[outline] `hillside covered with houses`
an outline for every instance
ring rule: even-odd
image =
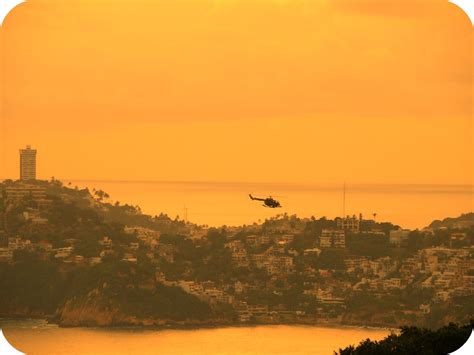
[[[387,326],[413,325],[435,327],[452,322],[468,322],[474,315],[472,299],[474,292],[474,213],[435,222],[423,230],[405,230],[388,222],[380,223],[354,215],[332,220],[322,217],[303,218],[281,214],[258,224],[212,228],[198,225],[162,214],[154,216],[144,215],[139,207],[113,202],[105,191],[73,188],[53,179],[49,181],[22,182],[7,180],[0,184],[0,317],[46,317],[64,326],[95,325],[207,326],[237,324],[313,324]]]

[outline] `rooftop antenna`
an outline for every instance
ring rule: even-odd
[[[184,205],[183,212],[183,219],[186,224],[188,221],[188,207],[187,209],[186,205]]]

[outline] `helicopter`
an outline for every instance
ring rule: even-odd
[[[270,196],[267,198],[263,198],[253,197],[250,193],[249,195],[250,199],[253,200],[263,201],[264,204],[263,205],[264,207],[273,208],[280,208],[282,207],[279,201],[278,201],[274,199]]]

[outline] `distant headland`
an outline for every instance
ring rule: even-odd
[[[407,230],[390,223],[350,216],[332,220],[324,217],[301,218],[283,213],[255,224],[212,228],[162,214],[151,216],[142,213],[139,206],[109,202],[108,194],[102,190],[73,188],[53,179],[49,181],[3,181],[0,185],[0,317],[45,317],[63,326],[118,326],[122,325],[192,327],[244,324],[317,324],[397,327],[401,325],[440,326],[452,321],[467,322],[474,314],[471,301],[474,294],[474,212],[434,222],[422,230]]]

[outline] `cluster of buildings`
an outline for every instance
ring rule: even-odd
[[[460,249],[452,248],[437,247],[421,250],[415,257],[408,260],[404,268],[401,268],[402,275],[406,278],[410,271],[421,273],[428,276],[421,284],[422,288],[434,289],[435,293],[434,301],[444,302],[455,296],[469,296],[474,294],[474,261],[472,257],[474,253],[474,248],[464,248]]]
[[[320,238],[320,248],[345,248],[346,244],[345,243],[345,230],[343,229],[323,229]]]
[[[0,247],[0,262],[13,262],[14,251],[21,250],[28,251],[37,253],[43,260],[53,259],[66,264],[95,265],[100,263],[107,257],[119,255],[114,247],[119,245],[112,241],[107,235],[98,240],[98,245],[100,250],[97,256],[87,258],[77,253],[77,245],[80,241],[77,239],[71,238],[63,240],[60,247],[54,248],[52,243],[47,241],[40,241],[35,243],[28,239],[24,239],[20,237],[9,237],[7,246]],[[123,252],[122,261],[137,263],[137,252],[142,244],[148,249],[147,257],[154,259],[156,250],[156,257],[167,256],[166,251],[161,252],[159,246],[159,239],[160,233],[149,229],[139,227],[126,229],[129,234],[134,234],[139,241],[131,242],[126,245],[121,245]]]
[[[177,281],[167,281],[164,275],[161,271],[157,271],[156,278],[157,280],[167,286],[171,286],[180,287],[186,292],[195,296],[201,300],[210,304],[215,305],[219,303],[224,304],[233,304],[235,299],[234,296],[228,293],[228,290],[217,287],[214,282],[210,281],[199,282],[197,281],[187,281],[183,280]]]
[[[420,303],[413,309],[404,309],[402,313],[421,315],[430,313],[432,304],[448,301],[451,297],[474,295],[474,246],[466,246],[461,248],[445,247],[432,247],[419,250],[412,257],[398,258],[388,256],[373,258],[345,253],[343,259],[344,266],[342,270],[316,268],[306,263],[303,273],[306,279],[311,281],[305,282],[304,295],[311,297],[317,302],[316,316],[320,321],[341,320],[346,310],[351,296],[361,292],[369,293],[378,298],[395,294],[404,290],[409,286],[416,289],[433,289],[433,296],[429,302]],[[345,231],[341,229],[323,229],[319,238],[319,247],[304,250],[302,254],[290,248],[295,235],[287,234],[270,237],[266,235],[249,235],[244,240],[238,239],[227,242],[226,247],[232,251],[232,263],[239,267],[247,267],[251,265],[266,271],[269,276],[269,281],[261,285],[238,281],[221,289],[221,301],[232,304],[242,322],[251,320],[264,321],[291,319],[300,321],[308,316],[304,311],[289,312],[285,309],[271,308],[266,304],[249,303],[243,296],[250,290],[266,289],[276,294],[282,291],[274,285],[278,282],[286,286],[290,276],[296,273],[295,263],[308,255],[318,255],[326,249],[340,250],[345,248]],[[389,235],[390,247],[399,250],[408,237],[408,230],[394,230]],[[192,281],[185,281],[186,285],[178,283],[185,291],[205,299],[202,293],[205,288]],[[465,240],[465,233],[451,232],[450,240]],[[226,293],[229,287],[234,291],[230,294]],[[339,277],[341,272],[345,277]]]
[[[0,195],[3,194],[2,199],[2,206],[0,206],[0,237],[4,234],[8,227],[7,214],[13,206],[18,205],[21,201],[26,201],[29,205],[22,212],[22,217],[24,221],[33,224],[47,224],[48,220],[42,212],[51,205],[52,201],[46,197],[46,187],[24,182],[20,182],[6,187],[2,192],[0,189]]]
[[[175,244],[161,242],[161,232],[152,229],[134,226],[125,227],[124,232],[131,236],[130,241],[125,243],[103,236],[97,242],[97,255],[86,257],[79,252],[77,239],[63,239],[59,248],[46,241],[33,242],[18,236],[8,238],[8,243],[0,248],[0,262],[9,263],[13,261],[15,251],[22,250],[34,251],[45,260],[55,260],[65,266],[93,266],[104,262],[109,257],[119,257],[122,261],[132,264],[138,263],[140,258],[146,258],[155,269],[154,278],[141,283],[140,288],[153,289],[157,283],[177,287],[212,305],[221,304],[231,305],[237,313],[241,322],[256,321],[294,320],[309,316],[304,310],[290,311],[281,305],[272,306],[246,298],[250,291],[265,291],[281,296],[282,290],[291,288],[291,280],[297,274],[305,278],[303,295],[317,302],[316,314],[321,319],[340,319],[346,310],[350,297],[357,293],[369,292],[379,298],[404,290],[408,287],[433,290],[433,296],[430,301],[417,305],[416,309],[406,311],[429,315],[433,304],[449,301],[453,297],[474,295],[474,246],[452,247],[468,239],[466,232],[449,230],[449,245],[421,249],[405,258],[388,256],[373,258],[361,255],[351,255],[346,238],[361,231],[362,217],[349,216],[335,219],[334,228],[324,228],[315,236],[313,246],[302,250],[294,247],[295,237],[303,232],[303,228],[293,226],[287,221],[274,226],[267,225],[264,230],[254,225],[254,234],[247,229],[244,236],[235,237],[242,231],[237,227],[228,227],[225,247],[231,256],[229,262],[235,268],[259,269],[266,272],[267,279],[248,282],[235,278],[227,284],[220,284],[210,281],[199,281],[183,274],[182,279],[168,280],[160,265],[162,261],[174,263],[178,250]],[[46,187],[30,182],[36,178],[36,151],[28,146],[20,151],[20,172],[21,182],[5,187],[4,192],[5,210],[25,199],[35,202],[22,212],[24,221],[34,224],[47,224],[48,220],[41,212],[53,202],[47,198]],[[411,231],[401,229],[393,230],[387,235],[382,231],[374,229],[368,232],[374,236],[388,237],[389,248],[396,249],[406,246]],[[310,262],[330,250],[341,254],[343,269],[322,268]],[[201,228],[199,236],[193,232],[189,236],[197,246],[207,231]],[[4,218],[0,218],[0,231],[5,225]]]
[[[44,257],[46,257],[53,252],[52,243],[43,241],[37,243],[33,243],[28,239],[23,239],[20,237],[9,237],[7,246],[0,247],[0,262],[4,262],[8,263],[13,261],[13,255],[16,250],[36,251]]]
[[[232,251],[232,262],[239,267],[247,267],[252,264],[259,268],[265,269],[269,275],[284,274],[292,274],[295,270],[292,256],[286,254],[287,245],[293,241],[294,236],[290,234],[286,234],[275,238],[275,244],[270,246],[261,252],[257,251],[253,253],[248,251],[248,246],[252,249],[257,250],[263,246],[268,245],[274,241],[267,235],[250,235],[245,238],[245,242],[238,240],[234,240],[226,243],[226,247]]]
[[[457,248],[450,246],[423,248],[407,258],[386,256],[377,258],[346,254],[343,259],[344,269],[340,270],[316,268],[306,263],[303,273],[308,280],[318,280],[305,282],[304,294],[313,297],[318,305],[316,313],[320,320],[340,320],[347,308],[351,296],[361,292],[369,293],[378,298],[395,294],[404,290],[409,286],[413,289],[431,289],[434,295],[428,302],[420,303],[413,309],[404,309],[402,313],[421,315],[430,313],[432,305],[448,301],[455,296],[474,296],[474,245]],[[345,248],[345,232],[341,229],[323,229],[319,239],[319,247],[304,250],[303,255],[290,248],[278,249],[280,241],[276,236],[268,249],[252,255],[241,240],[230,241],[225,245],[232,250],[232,262],[239,266],[253,265],[266,270],[272,281],[287,281],[289,277],[295,273],[295,261],[302,256],[317,255],[326,249],[340,250]],[[266,304],[255,305],[247,304],[245,299],[239,298],[239,294],[246,290],[256,288],[254,284],[238,282],[234,285],[235,297],[234,307],[239,313],[239,319],[243,321],[265,317],[274,317],[282,312],[289,316],[285,309],[275,313],[275,309],[269,310]],[[397,250],[407,241],[409,230],[394,230],[389,235],[390,247]],[[249,236],[245,244],[255,244],[267,243],[267,236]],[[466,240],[466,233],[452,231],[449,240]],[[263,286],[277,293],[279,288],[273,287],[274,283],[270,282]],[[293,320],[301,319],[302,314],[293,313]],[[288,241],[292,240],[292,235],[287,235],[283,237]],[[341,271],[345,277],[338,277]]]
[[[257,268],[265,271],[268,276],[267,281],[257,280],[247,282],[236,280],[224,285],[208,281],[198,281],[183,275],[183,279],[168,280],[160,265],[162,260],[173,264],[178,248],[171,243],[161,242],[161,232],[149,228],[130,226],[123,231],[133,237],[125,244],[103,235],[98,241],[98,254],[87,258],[79,253],[77,246],[80,241],[76,239],[64,239],[60,247],[54,247],[50,242],[40,241],[36,243],[20,237],[8,237],[8,244],[0,248],[0,262],[12,263],[15,251],[20,250],[35,251],[45,260],[55,260],[66,267],[93,266],[104,262],[108,257],[119,257],[122,261],[134,264],[138,263],[140,255],[148,259],[155,269],[154,278],[142,283],[139,287],[152,289],[158,283],[178,287],[212,305],[221,303],[231,305],[237,313],[240,321],[258,320],[263,321],[300,320],[308,316],[303,310],[290,312],[282,306],[272,307],[264,303],[256,304],[246,298],[249,291],[268,291],[279,295],[286,287],[291,288],[290,278],[294,275],[302,273],[305,279],[303,294],[316,302],[318,306],[316,312],[319,320],[340,319],[346,310],[351,296],[359,292],[369,292],[379,298],[404,290],[409,286],[421,289],[430,289],[434,292],[431,301],[420,304],[412,312],[429,315],[433,304],[449,301],[452,297],[474,295],[474,246],[455,248],[451,245],[425,248],[405,258],[396,258],[389,256],[375,258],[359,255],[351,255],[345,240],[347,231],[342,228],[322,229],[319,236],[314,235],[314,247],[296,251],[293,242],[300,229],[292,232],[290,228],[270,230],[265,233],[251,233],[243,237],[235,238],[240,230],[232,229],[224,246],[232,258],[228,261],[236,268]],[[319,255],[326,250],[337,250],[342,254],[343,269],[336,269],[317,267],[306,261]],[[21,199],[28,191],[30,197],[38,201],[48,201],[44,190],[27,184],[6,191],[7,200]],[[394,230],[389,233],[389,247],[399,251],[409,236],[408,230]],[[35,223],[48,223],[45,219],[28,210],[23,212],[25,220]],[[466,241],[466,233],[451,230],[449,239],[453,241]],[[353,233],[354,219],[349,217],[352,221],[347,228]],[[200,239],[194,239],[198,246]]]

